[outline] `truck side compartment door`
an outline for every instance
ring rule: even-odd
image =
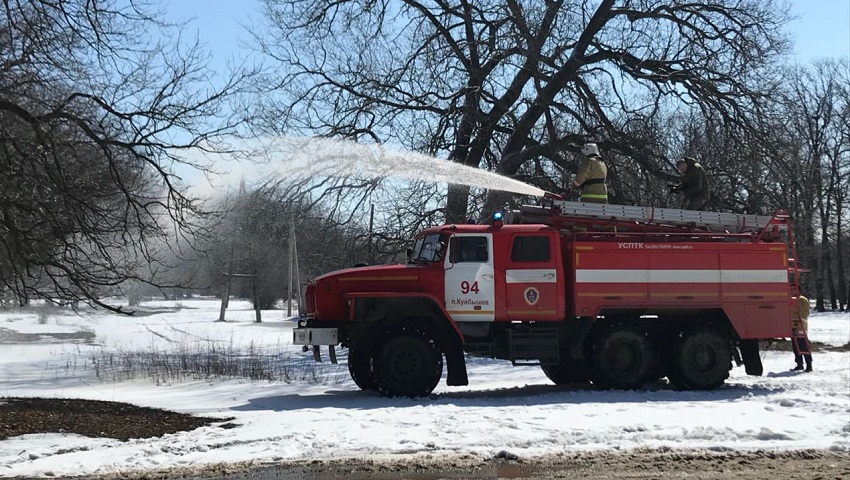
[[[504,295],[507,320],[536,320],[540,321],[551,320],[559,320],[564,318],[564,276],[562,264],[558,259],[556,248],[558,244],[557,232],[517,233],[510,238],[509,255],[504,266],[505,272]]]
[[[731,253],[725,252],[720,255],[720,284],[723,306],[733,325],[739,334],[747,338],[776,338],[790,335],[790,304],[791,294],[788,276],[788,263],[784,252],[768,251],[757,252],[756,251]]]
[[[647,254],[639,248],[631,249],[641,244],[633,243],[611,244],[607,242],[575,242],[573,264],[575,268],[574,289],[576,314],[582,316],[593,316],[606,307],[619,308],[622,304],[631,307],[647,304],[649,275]]]

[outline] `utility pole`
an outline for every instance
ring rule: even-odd
[[[301,289],[302,285],[300,278],[298,257],[297,248],[297,242],[294,235],[294,228],[293,231],[292,245],[294,253],[295,273],[295,278],[297,289],[298,298],[299,304],[299,315],[302,311],[302,300],[304,297]]]
[[[292,307],[293,285],[293,264],[295,252],[295,241],[294,218],[294,214],[290,210],[290,219],[289,252],[288,285],[287,308],[287,314],[290,318],[292,315]]]
[[[368,237],[368,262],[370,265],[374,265],[375,261],[374,257],[373,244],[374,213],[374,202],[370,206],[370,215]]]
[[[223,323],[225,320],[225,312],[228,306],[230,293],[231,283],[233,276],[233,264],[234,248],[231,242],[230,256],[229,261],[228,272],[225,276],[226,280],[225,286],[221,294],[222,300],[220,314],[218,321]]]

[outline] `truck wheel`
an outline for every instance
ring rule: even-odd
[[[372,359],[370,355],[358,349],[349,348],[348,355],[348,367],[350,375],[355,384],[362,390],[372,390],[376,389],[376,384],[372,367]]]
[[[603,388],[630,389],[638,388],[643,384],[650,380],[651,375],[656,371],[656,365],[655,353],[646,335],[641,332],[625,328],[611,330],[602,334],[595,345],[592,361],[592,379],[594,384]]]
[[[389,338],[380,350],[379,354],[375,357],[374,368],[377,389],[387,397],[418,397],[430,394],[439,382],[442,375],[443,365],[442,353],[433,339],[423,332],[418,330],[401,332]]]
[[[586,364],[583,362],[572,360],[563,361],[559,364],[555,365],[540,365],[547,378],[557,385],[563,385],[573,383],[589,381],[590,377]]]
[[[700,328],[685,334],[674,347],[668,378],[675,387],[682,389],[710,390],[721,387],[730,374],[732,357],[729,342],[715,330],[708,328]]]

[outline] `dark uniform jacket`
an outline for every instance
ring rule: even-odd
[[[710,189],[706,174],[702,166],[691,159],[686,159],[687,169],[680,185],[679,190],[683,192],[685,197],[683,208],[694,210],[702,210],[708,202],[710,198]]]

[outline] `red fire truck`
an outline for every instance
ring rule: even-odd
[[[734,362],[751,375],[762,375],[758,341],[791,337],[791,309],[799,293],[795,249],[788,215],[783,212],[767,216],[580,203],[549,199],[541,206],[527,206],[502,218],[498,213],[490,224],[453,224],[427,228],[416,236],[407,264],[353,268],[329,273],[310,281],[306,291],[306,314],[294,331],[294,343],[312,349],[316,360],[321,360],[320,346],[328,345],[331,362],[336,363],[335,345],[347,348],[348,369],[357,386],[391,396],[427,396],[441,380],[445,358],[447,385],[467,385],[466,355],[510,360],[514,365],[540,365],[548,378],[556,384],[588,381],[603,388],[632,389],[665,377],[675,387],[685,389],[714,389],[725,383]]]

